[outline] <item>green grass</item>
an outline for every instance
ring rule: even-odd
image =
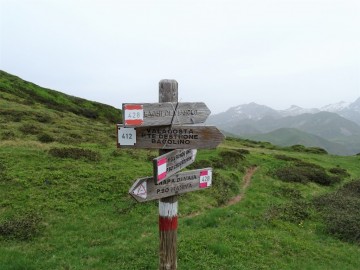
[[[115,126],[105,117],[91,118],[79,113],[73,113],[78,109],[75,100],[22,81],[0,72],[0,269],[158,269],[158,205],[156,201],[141,204],[134,201],[127,193],[135,179],[153,174],[151,160],[159,153],[151,150],[116,149]],[[344,185],[360,178],[359,156],[344,157],[285,149],[266,143],[230,138],[216,150],[200,150],[195,163],[188,168],[193,169],[212,166],[214,170],[213,188],[179,195],[178,264],[180,269],[360,269],[358,257],[360,246],[329,232],[326,216],[336,211],[326,210],[326,215],[313,206],[314,199],[336,192]],[[340,182],[329,186],[320,185],[313,182],[299,183],[283,181],[273,176],[273,172],[280,168],[296,164],[300,161],[313,166],[319,166],[331,176],[331,170],[339,174],[345,171]],[[243,178],[246,167],[259,166],[248,188],[243,190]],[[227,202],[241,192],[245,194],[243,201],[227,207]],[[35,91],[39,97],[26,101],[29,96],[22,92],[28,89]],[[62,110],[53,105],[49,100],[55,100]],[[350,215],[358,212],[350,208],[346,210]],[[67,111],[68,106],[73,106],[73,111]],[[45,134],[54,140],[47,140]]]

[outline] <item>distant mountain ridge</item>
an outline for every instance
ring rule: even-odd
[[[286,129],[296,129],[301,132],[295,135],[298,138],[302,136],[307,137],[304,144],[306,146],[317,146],[322,147],[331,153],[335,154],[350,155],[355,154],[360,152],[360,142],[356,138],[360,137],[360,97],[352,103],[342,102],[325,106],[319,109],[315,108],[309,109],[305,109],[295,105],[285,110],[276,110],[264,105],[260,105],[253,102],[233,107],[229,109],[225,112],[210,116],[207,123],[216,125],[221,129],[232,134],[249,138],[261,138],[273,143],[282,145],[284,144],[274,139],[274,131],[282,128],[282,136],[283,140],[290,141],[289,137],[294,136],[294,132],[285,132]],[[309,135],[314,135],[324,139],[321,140]],[[337,144],[335,148],[333,144]]]

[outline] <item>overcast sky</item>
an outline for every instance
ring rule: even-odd
[[[360,0],[296,0],[180,1],[62,0],[0,0],[1,17],[0,47],[0,69],[42,86],[80,97],[108,104],[120,108],[123,102],[158,102],[158,82],[162,79],[176,79],[179,84],[179,100],[185,102],[204,101],[214,114],[224,111],[230,107],[251,102],[267,105],[276,109],[284,109],[294,104],[307,108],[322,106],[340,101],[355,101],[360,95]]]

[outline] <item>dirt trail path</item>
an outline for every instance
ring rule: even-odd
[[[259,167],[253,166],[247,169],[245,174],[243,178],[243,182],[242,189],[241,193],[239,194],[235,197],[230,200],[226,205],[227,206],[233,205],[239,202],[244,198],[246,189],[247,189],[251,182],[251,178],[258,168]]]
[[[258,168],[257,166],[252,166],[247,169],[245,174],[243,178],[243,184],[241,188],[242,190],[240,194],[239,194],[235,197],[231,199],[228,203],[221,207],[226,207],[238,203],[244,198],[246,189],[247,189],[251,182],[251,178]],[[200,212],[197,212],[184,216],[189,218],[197,216],[201,213]]]

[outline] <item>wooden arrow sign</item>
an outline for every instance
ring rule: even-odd
[[[172,126],[148,127],[126,128],[121,125],[117,125],[117,135],[118,139],[117,144],[118,147],[146,148],[159,149],[210,149],[215,148],[224,140],[225,136],[214,126],[198,126],[194,125],[184,126]]]
[[[204,168],[206,169],[201,169],[183,172],[174,175],[168,178],[160,183],[155,183],[153,177],[142,178],[135,181],[132,187],[130,188],[129,193],[133,198],[139,202],[144,202],[163,198],[179,194],[190,192],[207,188],[211,186],[212,182],[212,168]]]
[[[211,112],[204,102],[199,102],[192,103],[188,102],[178,103],[168,102],[163,103],[151,103],[131,104],[127,103],[123,104],[123,121],[124,127],[151,126],[158,126],[176,124],[174,125],[204,123],[210,114]]]
[[[197,150],[195,149],[186,149],[182,150],[178,149],[167,153],[161,156],[154,159],[153,158],[154,176],[155,183],[158,183],[177,173],[178,172],[195,161]]]

